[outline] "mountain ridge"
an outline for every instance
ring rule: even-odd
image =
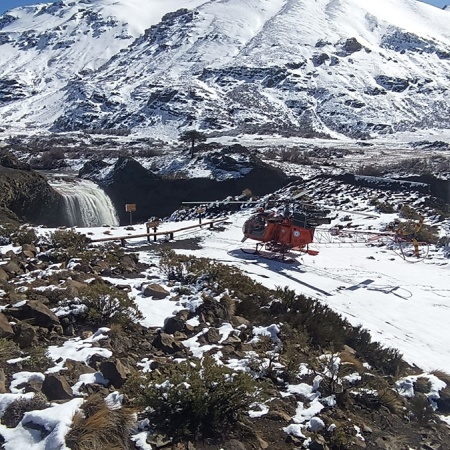
[[[193,0],[186,2],[153,0],[146,9],[142,0],[129,1],[127,12],[115,15],[124,2],[82,0],[77,2],[62,2],[14,10],[0,17],[0,63],[0,115],[4,126],[57,131],[120,128],[164,138],[175,138],[180,129],[197,128],[215,135],[244,133],[367,138],[374,135],[431,128],[446,128],[450,104],[447,98],[448,72],[450,68],[449,12],[410,0],[388,0],[361,5],[355,0],[322,0],[312,3],[300,0],[242,1]],[[139,20],[141,35],[133,12],[141,8],[144,12]],[[44,15],[46,20],[44,29],[39,18]]]

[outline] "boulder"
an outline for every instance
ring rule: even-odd
[[[65,360],[65,366],[67,369],[67,377],[71,382],[76,383],[79,379],[81,375],[89,373],[95,373],[94,369],[81,362],[70,359]]]
[[[20,308],[22,311],[22,320],[27,319],[33,319],[34,325],[41,327],[47,328],[51,328],[57,325],[60,325],[60,321],[58,317],[46,306],[42,303],[38,301],[30,300],[24,305]]]
[[[166,289],[159,285],[154,283],[153,283],[143,288],[142,294],[146,297],[151,297],[155,299],[163,299],[170,295],[170,294]]]
[[[14,332],[8,320],[4,314],[0,312],[0,338],[11,338],[14,336]]]
[[[50,400],[68,400],[73,398],[72,390],[70,386],[65,377],[59,374],[47,374],[44,380],[42,387],[42,391],[46,396]]]
[[[152,343],[153,347],[164,352],[164,353],[171,354],[178,353],[176,352],[181,351],[185,348],[181,343],[176,341],[171,335],[164,333],[159,333],[155,338]]]
[[[8,274],[5,271],[1,266],[0,269],[0,282],[7,282],[9,278]]]
[[[20,322],[15,328],[15,336],[14,341],[22,348],[27,348],[31,347],[34,343],[36,339],[37,333],[36,328],[26,322]]]
[[[23,269],[20,267],[19,263],[13,260],[12,260],[7,263],[7,264],[3,266],[3,270],[8,274],[11,276],[12,275],[18,275],[23,273]]]
[[[176,332],[184,331],[186,327],[186,321],[188,318],[190,313],[189,310],[181,310],[173,317],[166,318],[164,322],[164,331],[169,334],[173,334]]]
[[[112,385],[117,389],[121,387],[125,383],[128,374],[126,369],[119,359],[114,361],[105,361],[101,362],[99,367],[100,371],[105,378],[109,380]]]

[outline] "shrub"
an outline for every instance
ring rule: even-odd
[[[43,372],[49,368],[54,366],[54,361],[47,353],[47,349],[44,347],[32,347],[28,353],[29,358],[25,359],[21,363],[23,370],[29,371],[31,372],[35,371],[39,371]]]
[[[415,209],[408,205],[403,205],[400,210],[398,215],[402,218],[413,220],[417,220],[421,217],[420,215]]]
[[[439,390],[439,397],[436,401],[437,407],[439,411],[440,412],[444,414],[449,414],[450,412],[450,387],[448,384],[444,389]]]
[[[129,297],[127,293],[116,288],[105,284],[95,284],[88,287],[81,291],[80,296],[80,301],[87,307],[83,315],[87,322],[91,323],[97,326],[104,326],[113,323],[117,323],[125,325],[135,322],[143,318],[142,314],[139,310],[135,302]]]
[[[32,398],[20,398],[14,401],[6,408],[4,413],[2,417],[2,423],[8,427],[15,428],[19,424],[23,417],[26,412],[45,409],[50,406],[43,394],[37,394]]]
[[[400,236],[413,237],[419,242],[425,242],[431,244],[437,243],[439,239],[438,233],[438,229],[425,224],[422,224],[419,228],[417,222],[410,220],[405,222],[400,222],[398,225],[398,232]]]
[[[103,399],[98,394],[88,398],[81,407],[83,414],[78,413],[74,416],[72,427],[66,437],[66,446],[73,450],[131,450],[135,448],[131,442],[130,437],[134,421],[133,412],[125,408],[110,410]]]
[[[12,243],[15,245],[33,244],[37,242],[38,238],[36,233],[34,229],[26,226],[17,226],[13,224],[4,224],[0,226],[0,235],[1,241],[5,243],[5,244]]]
[[[426,396],[421,393],[419,393],[409,401],[409,417],[413,420],[417,421],[421,425],[425,425],[431,421],[434,417],[434,412]]]
[[[354,437],[356,434],[356,429],[351,425],[343,422],[337,424],[336,428],[330,433],[329,441],[328,442],[333,450],[347,450],[353,446],[354,442]]]
[[[50,234],[48,239],[48,243],[51,247],[56,248],[70,249],[77,250],[81,250],[85,249],[89,241],[89,239],[84,235],[75,231],[71,230],[57,230]]]
[[[211,357],[207,357],[196,365],[186,361],[177,365],[172,364],[160,373],[156,373],[148,388],[143,393],[144,404],[150,407],[149,412],[150,423],[155,427],[156,431],[162,432],[176,440],[192,438],[222,436],[229,432],[237,423],[239,419],[255,400],[262,395],[261,388],[250,375],[242,372],[234,373],[228,368],[217,365]]]
[[[308,360],[308,336],[303,332],[293,328],[288,324],[284,324],[281,331],[280,338],[282,342],[282,346],[280,360],[284,365],[285,369],[285,375],[286,381],[291,382],[297,380],[299,372],[300,364]]]
[[[383,202],[377,199],[372,199],[369,203],[374,206],[379,213],[391,214],[396,212],[395,208],[391,203],[387,202]]]
[[[198,258],[194,256],[189,256],[176,254],[173,250],[162,252],[160,260],[160,268],[170,280],[180,281],[186,283],[190,283],[196,280],[207,283],[217,293],[221,293],[226,290],[235,297],[239,298],[240,303],[236,305],[236,313],[254,320],[261,315],[260,307],[268,305],[273,295],[271,291],[242,273],[238,268],[218,263],[205,258]],[[247,306],[250,311],[245,311]]]

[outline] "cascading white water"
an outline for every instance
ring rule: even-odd
[[[119,220],[115,209],[110,199],[100,187],[91,181],[82,179],[74,178],[59,177],[49,179],[49,184],[62,195],[65,206],[66,220],[68,226],[91,227],[106,225],[116,226],[119,225]]]

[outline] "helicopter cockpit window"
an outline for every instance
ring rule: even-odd
[[[266,225],[266,220],[264,216],[262,215],[258,215],[251,217],[248,222],[248,226],[247,231],[250,236],[261,236],[264,234]]]

